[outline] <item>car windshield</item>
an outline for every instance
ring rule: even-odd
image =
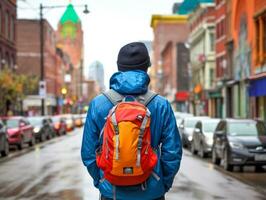
[[[265,125],[261,122],[251,122],[245,121],[243,122],[235,122],[229,123],[228,127],[228,131],[231,136],[266,136],[266,130]]]
[[[32,117],[28,118],[28,119],[31,125],[32,124],[34,126],[41,125],[42,123],[42,118],[36,117]]]
[[[60,121],[60,117],[53,117],[52,120],[54,122],[59,122]]]
[[[207,121],[204,123],[203,124],[203,131],[209,133],[213,133],[214,132],[216,128],[218,123],[219,123],[218,119],[217,121]]]
[[[199,120],[197,119],[189,119],[185,121],[185,127],[188,128],[194,128],[196,124]]]
[[[19,120],[17,119],[7,119],[9,120],[5,120],[4,123],[6,124],[7,128],[18,128],[19,126]]]

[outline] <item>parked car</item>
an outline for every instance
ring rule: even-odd
[[[227,119],[221,121],[218,125],[215,131],[214,136],[214,142],[212,152],[212,162],[218,165],[222,162],[225,170],[232,171],[234,166],[252,165],[256,166],[256,170],[263,170],[262,166],[266,164],[266,127],[262,121],[233,119]]]
[[[200,157],[204,158],[211,154],[211,152],[213,144],[213,135],[216,128],[220,120],[221,119],[200,119],[196,124],[193,132],[191,146],[191,151],[193,154],[197,154],[198,153]]]
[[[83,125],[85,125],[87,114],[88,113],[83,113],[82,115],[81,113],[82,121]]]
[[[210,118],[206,116],[201,116],[203,117],[190,117],[184,118],[179,126],[179,130],[181,135],[182,141],[184,147],[190,147],[192,139],[193,131],[197,122],[201,119],[210,119]]]
[[[82,116],[79,114],[75,114],[77,115],[73,115],[74,123],[75,127],[82,127],[83,125]]]
[[[67,127],[67,131],[71,131],[75,129],[75,123],[73,115],[69,114],[65,114],[67,115],[63,115],[63,116],[65,119]]]
[[[8,138],[7,129],[2,120],[0,120],[0,152],[1,156],[7,156],[9,153],[9,147]]]
[[[25,117],[21,117],[19,116],[17,117],[3,117],[2,119],[4,123],[7,127],[8,139],[9,144],[12,145],[16,145],[20,151],[23,147],[25,143],[27,143],[31,146],[33,146],[35,143],[35,139],[33,131],[33,127]]]
[[[193,114],[189,113],[178,112],[174,112],[174,113],[176,120],[177,126],[180,126],[181,123],[184,118],[193,117]]]
[[[58,136],[65,135],[67,131],[67,127],[66,123],[65,118],[64,118],[61,116],[58,115],[56,116],[51,117],[53,125],[53,127],[55,131]]]
[[[50,139],[52,138],[54,134],[52,128],[51,130],[50,124],[47,117],[39,116],[35,116],[37,117],[28,117],[28,119],[31,125],[34,127],[33,130],[35,137],[38,141],[42,142],[48,139]]]
[[[53,121],[51,116],[47,116],[47,122],[51,132],[52,133],[52,137],[54,137],[58,134],[56,134],[56,130],[55,130]]]

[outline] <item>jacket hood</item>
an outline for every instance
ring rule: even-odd
[[[121,94],[142,94],[147,92],[150,79],[147,73],[143,71],[139,70],[132,70],[134,71],[118,72],[114,74],[113,74],[110,80],[110,89],[112,89],[116,91]]]

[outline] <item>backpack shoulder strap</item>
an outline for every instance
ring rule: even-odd
[[[124,96],[115,91],[116,90],[111,89],[107,91],[102,93],[113,105],[116,105],[123,100]]]
[[[139,102],[146,106],[152,101],[154,97],[158,95],[158,94],[152,91],[148,90],[145,94],[138,96],[137,98]]]

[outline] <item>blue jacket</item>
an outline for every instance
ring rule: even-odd
[[[147,187],[144,191],[140,186],[120,187],[115,187],[117,200],[150,200],[158,198],[164,195],[171,187],[175,176],[179,169],[182,155],[182,147],[178,130],[176,125],[176,121],[170,104],[166,99],[158,95],[157,95],[147,106],[151,112],[151,143],[152,147],[157,148],[158,160],[157,166],[155,167],[154,171],[160,178],[159,180],[152,176],[151,175],[147,181]],[[98,140],[100,132],[104,125],[106,115],[107,117],[109,111],[113,106],[109,100],[103,95],[99,95],[91,101],[88,112],[83,135],[81,154],[83,162],[92,178],[93,178],[95,187],[99,189],[102,195],[108,198],[113,198],[113,190],[114,188],[107,180],[103,179],[103,172],[97,167],[95,157],[95,151],[99,144]],[[142,94],[147,91],[150,80],[148,74],[139,70],[134,71],[118,72],[113,75],[110,80],[110,87],[121,94]]]

